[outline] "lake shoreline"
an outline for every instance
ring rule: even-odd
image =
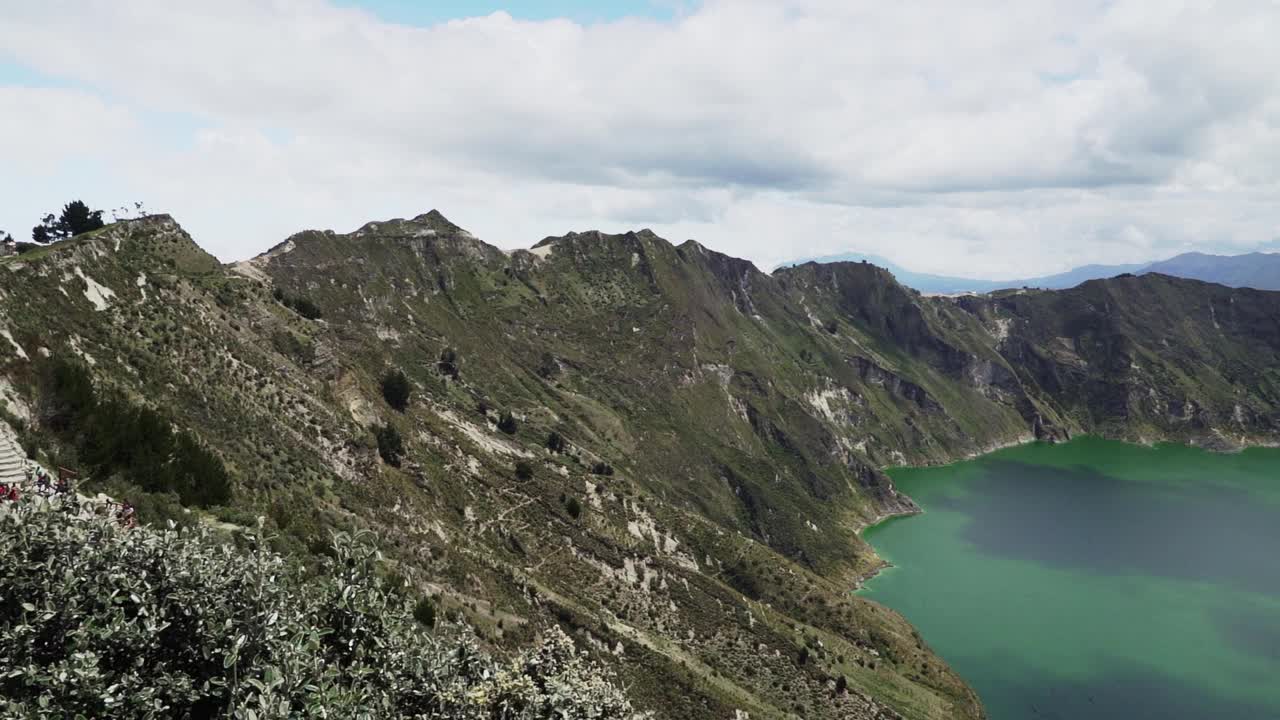
[[[889,521],[903,513],[879,512],[860,537],[886,558],[859,578],[854,590],[861,599],[899,614],[918,629],[924,641],[978,694],[991,717],[1000,720],[1047,716],[1127,720],[1143,707],[1171,720],[1196,720],[1203,717],[1280,718],[1280,698],[1255,679],[1280,673],[1273,637],[1280,620],[1280,571],[1271,560],[1280,535],[1280,454],[1272,441],[1226,451],[1200,441],[1147,443],[1081,434],[1068,443],[1041,443],[949,468],[894,469],[898,488],[925,509],[921,518],[900,525]]]
[[[1042,443],[1048,445],[1062,445],[1078,439],[1093,437],[1148,448],[1154,448],[1166,444],[1198,449],[1211,453],[1228,455],[1241,453],[1250,449],[1280,449],[1280,439],[1268,439],[1253,437],[1242,437],[1234,441],[1229,440],[1219,433],[1214,435],[1176,439],[1168,436],[1159,438],[1125,436],[1102,433],[1083,433],[1072,436],[1065,441],[1043,440],[1029,433],[1012,440],[993,442],[982,449],[943,461],[914,463],[881,467],[880,471],[888,475],[890,469],[944,468],[948,466],[975,460],[1004,450]],[[921,515],[925,512],[914,499],[892,487],[895,495],[905,498],[912,510],[888,510],[878,514],[855,529],[855,533],[860,539],[865,532],[890,520]],[[852,590],[857,592],[882,572],[895,566],[880,557],[871,543],[866,542],[875,554],[878,564],[870,570],[856,574],[852,581]]]

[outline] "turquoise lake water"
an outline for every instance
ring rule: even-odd
[[[866,531],[866,539],[894,566],[869,582],[862,594],[903,613],[919,629],[925,640],[977,690],[993,720],[1053,719],[1280,720],[1280,450],[1256,449],[1226,456],[1169,444],[1150,448],[1084,437],[1062,445],[1028,444],[948,467],[891,471],[896,484],[924,508],[924,515],[894,519]]]

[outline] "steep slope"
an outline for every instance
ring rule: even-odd
[[[286,550],[323,549],[329,529],[375,529],[396,568],[447,615],[462,617],[498,648],[528,644],[547,622],[561,623],[602,660],[619,665],[632,697],[666,717],[727,717],[739,708],[755,717],[965,717],[980,712],[972,694],[915,636],[901,617],[848,595],[848,578],[875,562],[853,531],[880,506],[856,491],[858,472],[830,461],[800,477],[814,421],[801,407],[770,396],[767,374],[736,374],[725,360],[766,355],[768,347],[734,350],[734,335],[751,324],[725,288],[738,285],[731,266],[692,257],[649,234],[565,237],[550,250],[506,256],[431,213],[414,220],[372,224],[353,234],[302,233],[256,260],[225,268],[212,261],[166,216],[125,223],[11,261],[3,266],[4,373],[14,390],[13,410],[42,419],[49,398],[41,383],[43,355],[80,357],[98,382],[162,412],[217,451],[238,481],[232,508],[211,510],[218,522],[247,523],[262,511]],[[380,398],[378,379],[392,365],[408,373],[415,389],[406,413],[395,413]],[[408,449],[403,469],[380,462],[370,428],[385,421],[398,428]],[[785,419],[768,417],[773,402],[788,407],[787,432],[807,444],[780,445]],[[552,428],[568,439],[567,453],[552,453],[543,447]],[[448,346],[456,351],[456,378],[437,361]],[[74,452],[50,442],[59,464],[77,466]],[[519,420],[513,435],[495,427],[502,410]],[[305,297],[323,314],[311,320],[294,311]],[[146,501],[118,483],[112,489],[146,507]],[[516,475],[520,460],[531,464],[531,478]],[[597,462],[612,465],[612,474],[592,474]],[[682,347],[696,333],[707,337],[697,346]],[[734,408],[737,395],[759,399]]]
[[[806,265],[769,274],[691,242],[676,247],[650,232],[569,234],[511,254],[487,246],[434,211],[412,219],[370,223],[352,234],[304,231],[255,259],[221,267],[164,215],[121,224],[5,263],[0,271],[4,366],[11,412],[45,418],[42,355],[81,357],[96,380],[164,413],[219,453],[237,481],[233,508],[211,510],[222,522],[247,522],[245,511],[265,513],[287,549],[320,548],[329,528],[373,528],[383,536],[394,566],[447,613],[465,618],[495,647],[527,644],[545,623],[556,622],[621,670],[637,703],[669,717],[895,717],[978,717],[977,699],[895,613],[849,594],[849,585],[881,564],[856,531],[883,514],[912,510],[879,469],[889,464],[944,462],[1008,443],[1087,432],[1223,444],[1274,440],[1277,416],[1275,370],[1279,296],[1153,276],[1102,281],[1065,292],[1021,292],[957,299],[922,297],[871,264]],[[413,391],[404,413],[384,403],[378,381],[392,367],[407,374]],[[394,426],[406,446],[401,468],[380,461],[373,429]],[[54,443],[64,465],[77,461]]]
[[[1276,368],[1280,357],[1280,294],[1224,286],[1153,274],[1090,282],[1062,292],[1006,292],[982,298],[963,298],[955,303],[991,323],[1000,323],[1006,335],[998,348],[1026,385],[1034,384],[1053,401],[1068,428],[1143,442],[1172,437],[1220,448],[1275,442],[1280,420],[1280,387]]]

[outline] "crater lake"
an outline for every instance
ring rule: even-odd
[[[1226,455],[1172,444],[1147,447],[1083,437],[1061,445],[1031,444],[945,467],[891,470],[898,488],[918,501],[923,515],[894,518],[866,530],[865,537],[892,566],[865,584],[863,595],[905,614],[926,641],[977,690],[993,720],[1055,719],[1224,718],[1243,720],[1280,719],[1280,449],[1253,449]]]

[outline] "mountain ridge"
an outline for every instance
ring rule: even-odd
[[[9,343],[0,343],[8,404],[40,426],[43,391],[36,370],[43,352],[80,359],[99,381],[164,410],[219,454],[236,480],[235,508],[196,510],[233,523],[237,512],[262,513],[290,552],[303,553],[329,529],[369,528],[383,536],[397,571],[500,648],[527,643],[541,623],[563,625],[600,660],[617,666],[638,703],[668,717],[724,717],[739,709],[758,717],[981,717],[979,701],[897,614],[847,593],[852,583],[881,564],[856,531],[886,514],[913,510],[880,469],[888,465],[945,463],[1008,443],[1092,433],[1138,441],[1175,440],[1225,448],[1275,441],[1280,421],[1280,294],[1237,290],[1156,275],[1095,281],[1069,291],[1007,291],[962,298],[925,298],[880,268],[860,264],[808,265],[766,274],[747,261],[649,233],[569,233],[511,253],[486,244],[437,213],[368,223],[355,232],[304,231],[248,261],[219,265],[168,216],[125,222],[2,264],[0,302]],[[384,403],[378,384],[389,368],[404,371],[413,393],[403,413]],[[401,468],[380,459],[375,429],[393,427],[406,446]]]

